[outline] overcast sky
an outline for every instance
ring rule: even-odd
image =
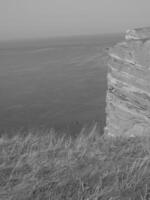
[[[150,26],[150,0],[0,0],[0,40],[6,39],[10,39],[36,37],[45,37],[67,35],[94,34],[117,32],[123,32],[129,28],[145,26]]]

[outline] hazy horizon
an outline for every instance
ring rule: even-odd
[[[18,43],[24,45],[24,42],[26,42],[30,44],[29,42],[31,41],[31,43],[40,42],[40,41],[43,42],[50,41],[48,42],[52,41],[69,40],[76,39],[74,40],[78,39],[81,40],[83,37],[83,39],[88,38],[101,37],[105,36],[104,37],[118,36],[124,38],[125,33],[121,32],[113,32],[109,33],[107,32],[105,33],[94,33],[96,34],[92,33],[86,34],[86,33],[67,35],[68,34],[64,35],[55,35],[57,36],[53,35],[48,36],[26,37],[12,38],[4,39],[0,39],[0,44],[4,44],[4,45],[8,43],[9,44],[13,43],[11,44]]]
[[[10,0],[12,1],[4,0],[0,0],[0,41],[5,40],[27,39],[38,38],[61,37],[71,36],[86,35],[93,35],[109,33],[116,33],[125,32],[126,29],[149,26],[150,11],[149,13],[150,2],[147,0],[140,1],[140,0],[96,0],[91,1],[89,0],[60,0],[62,1],[54,0]]]

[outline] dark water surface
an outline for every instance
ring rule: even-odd
[[[118,35],[109,35],[105,36],[88,36],[40,40],[0,43],[0,129],[1,133],[6,130],[10,131],[18,129],[41,128],[48,128],[53,127],[57,129],[63,129],[72,130],[94,120],[97,120],[102,128],[103,128],[105,120],[105,98],[107,86],[106,79],[107,70],[106,63],[106,48],[111,46],[122,39],[122,36]]]

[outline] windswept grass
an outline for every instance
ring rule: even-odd
[[[146,200],[150,199],[150,138],[109,138],[99,135],[94,127],[89,134],[85,134],[84,131],[75,139],[63,136],[58,138],[52,130],[47,134],[37,136],[30,134],[25,137],[16,136],[11,139],[4,137],[0,138],[0,200],[120,200],[139,200]]]

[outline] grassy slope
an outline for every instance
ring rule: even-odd
[[[109,199],[113,200],[122,199],[138,199],[145,200],[150,198],[149,191],[150,193],[150,139],[133,138],[127,139],[120,138],[112,139],[101,136],[94,129],[88,134],[81,133],[76,139],[64,138],[66,137],[59,138],[52,132],[41,137],[30,134],[25,138],[17,136],[11,139],[8,139],[4,137],[0,139],[0,200],[81,200],[100,200]]]

